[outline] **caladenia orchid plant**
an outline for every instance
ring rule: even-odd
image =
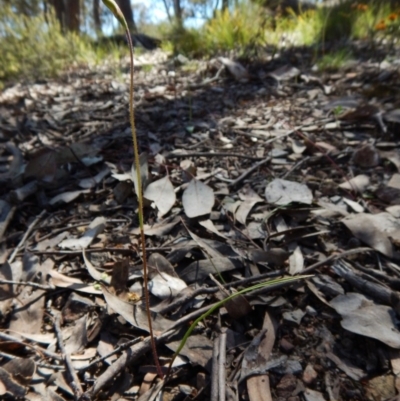
[[[130,122],[132,135],[135,164],[135,168],[137,176],[136,183],[136,191],[138,195],[138,215],[139,221],[140,239],[142,251],[144,285],[145,302],[147,318],[148,318],[149,333],[151,340],[151,344],[152,352],[158,376],[159,375],[162,379],[163,373],[158,358],[152,323],[149,298],[148,281],[148,274],[144,229],[143,202],[143,195],[138,143],[135,126],[133,99],[134,95],[134,70],[133,47],[131,34],[125,18],[117,3],[113,0],[102,0],[106,6],[118,20],[124,28],[128,41],[130,57],[130,75],[129,106]]]
[[[135,163],[135,168],[137,176],[136,181],[136,191],[138,198],[138,206],[140,238],[142,252],[145,302],[148,322],[152,353],[159,378],[165,378],[158,358],[155,339],[152,324],[149,299],[147,262],[144,229],[143,204],[143,197],[141,173],[139,155],[138,143],[135,126],[133,100],[134,90],[134,81],[133,72],[134,68],[133,53],[133,46],[131,34],[126,21],[120,9],[114,0],[102,0],[104,4],[108,7],[121,24],[125,30],[129,46],[130,56],[130,95],[129,99],[130,117]],[[183,348],[194,329],[198,323],[206,318],[212,313],[221,307],[227,302],[238,296],[266,287],[289,283],[312,276],[297,276],[295,277],[285,277],[264,282],[262,282],[234,293],[213,305],[193,322],[185,334],[170,362],[164,383],[167,382],[174,360]]]

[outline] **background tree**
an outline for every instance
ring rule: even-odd
[[[94,27],[97,34],[101,33],[102,29],[102,26],[100,14],[100,0],[93,0],[93,15]]]
[[[28,16],[32,16],[36,15],[40,12],[41,8],[41,1],[39,0],[2,0],[1,3],[8,6],[12,6],[16,13],[22,14]]]
[[[183,19],[182,12],[181,1],[179,0],[173,0],[173,4],[174,12],[175,22],[178,28],[182,28],[183,26]]]
[[[116,0],[116,1],[122,12],[128,24],[129,28],[131,32],[137,32],[137,28],[135,23],[134,21],[133,12],[130,0]]]
[[[67,29],[67,30],[78,33],[80,30],[80,0],[50,0],[50,2],[54,8],[56,16],[63,30]]]

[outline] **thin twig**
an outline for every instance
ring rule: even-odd
[[[226,391],[225,387],[226,383],[226,346],[227,336],[226,329],[222,327],[221,331],[219,343],[219,347],[218,370],[218,375],[219,401],[225,401],[226,397]]]
[[[126,364],[134,362],[136,360],[145,353],[151,350],[151,345],[150,336],[148,336],[140,343],[128,348],[128,350],[120,357],[97,379],[92,388],[83,394],[80,401],[92,400],[98,393],[125,368]],[[205,306],[188,314],[174,322],[170,327],[161,334],[155,338],[158,345],[166,342],[176,335],[176,329],[194,320],[219,304],[221,302],[216,302],[209,305]],[[291,282],[281,284],[267,287],[266,286],[265,291],[271,291],[277,288],[282,288],[286,285],[291,284]],[[166,382],[169,376],[167,372]]]
[[[219,390],[218,383],[218,364],[219,350],[220,336],[218,336],[214,338],[213,345],[212,366],[211,385],[211,396],[210,401],[218,401]]]
[[[65,369],[64,366],[58,365],[53,365],[36,361],[35,362],[36,366],[43,367],[48,369],[59,370],[63,370]],[[4,352],[0,352],[0,357],[8,359],[13,360],[18,357],[15,356],[17,355],[14,355]]]
[[[127,364],[133,362],[145,353],[152,349],[150,336],[148,336],[140,343],[128,348],[112,365],[108,367],[104,373],[99,376],[93,386],[88,391],[84,393],[79,401],[93,400],[97,394],[124,369]],[[167,330],[159,336],[155,338],[157,343],[163,343],[169,340],[175,334],[175,330]]]
[[[13,262],[16,256],[20,249],[24,244],[36,225],[45,214],[47,210],[43,210],[31,223],[28,227],[28,228],[21,240],[12,253],[8,259],[8,262],[11,263]]]
[[[338,254],[334,254],[321,261],[317,262],[300,272],[301,275],[306,274],[308,274],[312,272],[319,267],[324,265],[330,263],[335,260],[341,258],[355,254],[360,253],[374,251],[370,248],[364,247],[359,247],[361,248],[357,248],[346,251],[343,252]]]
[[[87,370],[101,362],[114,355],[120,352],[121,352],[143,340],[143,338],[139,337],[122,344],[118,346],[112,351],[106,355],[97,359],[85,366],[79,368],[76,370],[83,371]]]
[[[309,160],[310,158],[311,157],[307,156],[303,158],[298,162],[293,165],[293,166],[280,178],[285,179],[292,173],[297,169],[303,164]]]
[[[158,313],[163,314],[168,313],[174,310],[175,310],[182,305],[190,301],[200,295],[208,294],[212,294],[218,292],[219,289],[216,287],[200,287],[187,294],[183,294],[182,296],[179,296],[169,304],[160,310],[158,310]]]
[[[55,290],[56,288],[57,287],[44,285],[32,282],[28,282],[9,280],[0,280],[0,285],[5,284],[16,285],[29,286],[37,289],[48,290]]]
[[[121,254],[126,255],[137,255],[137,250],[133,249],[116,248],[108,247],[102,248],[92,248],[84,250],[88,254],[95,253],[112,252]],[[61,255],[80,256],[82,253],[82,250],[76,251],[59,250],[41,251],[33,250],[29,249],[30,252],[36,255]],[[148,247],[146,251],[159,252],[169,252],[173,249],[170,247]]]
[[[243,158],[251,160],[256,160],[256,161],[265,159],[263,158],[265,157],[250,156],[250,155],[234,153],[226,152],[190,152],[186,153],[176,153],[178,154],[171,153],[165,156],[165,157],[170,159],[175,158],[197,157],[234,157]]]
[[[269,157],[266,158],[260,161],[248,169],[244,172],[237,178],[230,183],[229,184],[228,186],[233,187],[237,185],[243,181],[245,179],[254,171],[263,165],[269,162],[272,159]]]
[[[60,314],[56,314],[54,321],[54,328],[56,335],[59,348],[62,354],[66,369],[70,376],[70,381],[69,383],[74,393],[75,400],[79,400],[79,399],[83,393],[83,390],[76,372],[72,364],[70,357],[66,352],[63,341],[63,337],[60,325]]]
[[[176,299],[162,309],[157,312],[164,314],[176,309],[183,304],[190,301],[200,295],[209,294],[213,294],[220,291],[219,286],[207,287],[202,286],[196,289],[190,293],[182,296]],[[275,278],[284,275],[287,271],[284,269],[274,271],[246,278],[221,285],[225,288],[235,288],[240,286],[244,286],[250,284],[270,278]]]
[[[197,89],[203,87],[212,83],[219,80],[220,78],[221,73],[225,70],[225,65],[221,66],[214,77],[206,79],[200,83],[196,84],[190,84],[186,85],[186,88],[189,89]]]
[[[0,332],[0,340],[10,342],[14,342],[23,346],[29,348],[33,350],[39,354],[45,355],[46,357],[54,359],[59,361],[63,361],[61,356],[57,354],[47,350],[37,345],[28,344],[26,343],[22,340],[18,338],[2,332]]]

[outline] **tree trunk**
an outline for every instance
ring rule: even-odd
[[[182,10],[180,0],[173,0],[174,11],[175,19],[176,23],[178,28],[182,28],[183,24],[182,15]]]
[[[66,3],[67,4],[66,9],[66,26],[69,31],[76,32],[78,33],[80,28],[80,0],[67,0]]]
[[[66,29],[70,31],[79,32],[80,26],[80,0],[50,0],[50,4],[54,7],[56,17],[60,24],[62,30]]]
[[[100,0],[93,0],[93,12],[94,26],[97,34],[101,33],[102,29],[102,27],[100,15]]]
[[[116,0],[116,1],[122,12],[127,22],[129,28],[131,32],[137,32],[137,29],[135,23],[134,24],[133,11],[131,5],[130,0]]]
[[[224,10],[228,8],[229,6],[229,0],[222,0],[222,10]]]
[[[62,30],[66,29],[65,28],[65,5],[63,0],[51,0],[50,2],[54,9],[56,17],[59,23]]]

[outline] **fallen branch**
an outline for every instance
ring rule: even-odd
[[[70,379],[69,383],[74,393],[75,399],[79,400],[83,392],[83,390],[76,372],[72,364],[70,357],[66,352],[63,341],[63,338],[60,325],[60,316],[58,313],[54,320],[54,328],[56,335],[59,348],[62,354],[62,356],[67,372],[69,373]]]

